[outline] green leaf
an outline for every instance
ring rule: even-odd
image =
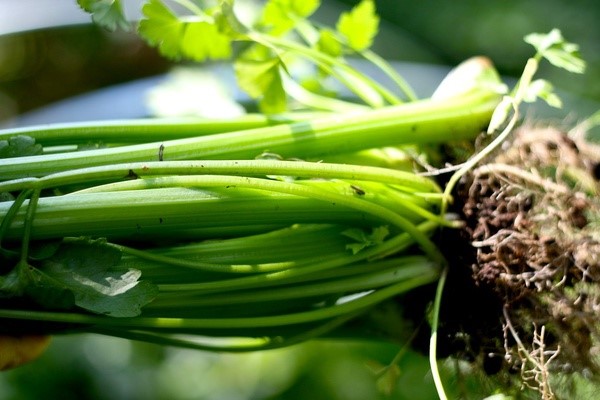
[[[277,36],[284,34],[294,27],[298,20],[305,19],[312,15],[320,5],[320,0],[269,0],[264,7],[262,16],[260,21],[260,25],[268,29],[270,34]]]
[[[111,31],[115,31],[117,29],[130,30],[131,25],[127,20],[123,12],[121,0],[77,0],[80,7],[87,12],[91,13],[93,22]]]
[[[539,79],[530,83],[530,84],[526,89],[525,94],[523,100],[530,103],[534,102],[538,99],[542,99],[549,105],[556,108],[562,108],[562,101],[554,91],[553,85],[546,80]]]
[[[29,136],[19,135],[10,138],[7,140],[0,140],[0,158],[22,157],[42,154],[43,150],[41,145],[35,143],[35,139]]]
[[[151,0],[141,9],[144,17],[140,22],[138,29],[139,34],[152,45],[157,47],[162,55],[175,60],[186,58],[198,61],[204,61],[208,59],[228,59],[231,55],[231,40],[229,36],[222,33],[214,20],[207,15],[201,16],[179,17],[158,0]]]
[[[535,48],[540,57],[547,59],[552,64],[558,67],[574,73],[584,73],[586,64],[581,58],[579,52],[579,46],[573,43],[567,42],[563,37],[561,31],[557,29],[554,29],[546,34],[535,33],[527,35],[524,40]]]
[[[81,239],[64,243],[56,250],[52,244],[44,252],[55,252],[41,262],[39,268],[20,261],[6,276],[0,276],[0,297],[5,299],[16,298],[27,299],[47,309],[70,309],[77,307],[96,313],[114,317],[133,317],[139,315],[142,307],[152,301],[158,293],[158,287],[148,282],[140,281],[141,272],[133,269],[125,270],[115,268],[121,257],[120,251],[106,244],[104,240],[93,240]]]
[[[62,240],[48,240],[50,241],[36,242],[31,242],[28,255],[29,259],[34,260],[41,260],[49,258],[56,254],[62,243]]]
[[[57,283],[54,287],[67,289],[73,294],[75,304],[79,307],[95,313],[116,317],[133,317],[139,315],[142,307],[152,301],[158,293],[157,287],[148,282],[140,281],[141,272],[133,269],[125,271],[114,268],[121,258],[121,254],[119,250],[107,245],[104,241],[80,239],[72,242],[64,243],[52,257],[44,261],[40,269],[44,274]]]
[[[375,227],[370,234],[365,233],[364,230],[357,228],[351,228],[342,232],[343,235],[356,241],[358,243],[351,243],[346,245],[346,249],[351,250],[353,254],[355,254],[364,249],[376,245],[381,244],[389,234],[389,230],[387,226],[381,226],[379,227]]]
[[[20,262],[6,275],[0,277],[0,298],[6,299],[25,298],[32,300],[39,305],[45,308],[52,309],[71,309],[75,304],[75,300],[72,292],[59,282],[53,279],[38,269],[24,262]]]
[[[341,15],[336,27],[338,31],[346,40],[349,47],[356,51],[362,51],[370,48],[378,31],[379,19],[375,12],[375,5],[373,0],[362,0],[359,4],[354,7],[350,12],[346,12]]]
[[[281,74],[281,70],[285,68],[280,58],[276,56],[269,55],[265,48],[261,46],[256,46],[234,63],[234,68],[239,86],[254,99],[259,99],[259,104],[261,111],[267,114],[279,113],[286,110],[287,103],[287,99],[282,80]]]
[[[320,30],[319,34],[319,38],[316,45],[318,50],[333,57],[338,57],[342,55],[342,45],[336,36],[336,33],[329,29],[325,28]]]
[[[181,42],[181,49],[184,56],[193,60],[202,61],[209,59],[217,60],[222,59],[228,59],[231,55],[231,42],[229,38],[219,32],[217,27],[213,24],[205,22],[187,23]]]

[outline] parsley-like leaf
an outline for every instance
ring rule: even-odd
[[[389,230],[387,226],[381,226],[373,229],[370,235],[363,230],[358,228],[351,228],[342,232],[343,235],[356,241],[358,243],[351,243],[346,245],[347,249],[352,251],[353,254],[356,254],[365,248],[380,244],[382,243],[389,234]]]
[[[526,36],[524,40],[535,48],[540,56],[546,59],[552,64],[558,67],[574,73],[583,73],[586,67],[585,63],[581,58],[579,54],[579,46],[573,43],[567,42],[563,37],[560,30],[554,29],[547,34],[534,33]]]
[[[140,281],[141,272],[133,269],[125,271],[114,268],[121,258],[120,251],[107,245],[101,240],[94,241],[82,239],[77,241],[66,243],[51,257],[43,262],[40,269],[46,276],[61,284],[56,286],[68,289],[74,296],[75,305],[89,311],[114,317],[133,317],[139,315],[142,307],[152,301],[158,293],[157,287],[148,282]]]
[[[283,35],[295,26],[297,20],[305,19],[312,15],[320,5],[320,0],[269,0],[264,7],[260,25],[266,27],[271,35]]]
[[[20,262],[6,275],[0,277],[0,298],[5,299],[27,299],[45,308],[52,309],[71,309],[75,304],[75,299],[73,294],[65,285],[60,282],[55,280],[40,270],[24,262]]]
[[[338,57],[342,55],[343,50],[342,45],[336,36],[335,32],[329,29],[325,28],[320,30],[319,34],[319,38],[316,45],[317,49],[324,53],[329,55],[333,57]]]
[[[197,61],[204,61],[208,59],[228,59],[231,55],[231,41],[228,36],[220,32],[216,22],[207,16],[203,17],[198,16],[181,18],[176,15],[159,0],[152,0],[145,4],[142,10],[144,17],[140,22],[138,29],[140,35],[152,45],[158,47],[161,54],[169,58],[177,60],[183,58],[187,58]]]
[[[546,80],[539,79],[530,83],[526,90],[525,95],[523,99],[526,102],[535,102],[538,98],[543,100],[552,107],[557,108],[562,108],[562,101],[554,91],[554,88],[552,84]]]
[[[254,99],[259,99],[259,104],[261,111],[267,114],[272,114],[282,112],[286,110],[287,100],[286,93],[284,89],[281,74],[281,70],[285,68],[280,58],[269,54],[268,50],[261,46],[255,46],[242,57],[237,59],[234,65],[236,75],[239,86]]]
[[[97,24],[111,31],[115,31],[117,29],[129,30],[131,26],[124,15],[121,0],[77,0],[80,7],[87,12],[91,13],[93,21]]]
[[[42,154],[43,149],[41,145],[35,143],[35,139],[29,136],[19,135],[10,138],[7,140],[0,140],[0,158],[22,157]]]
[[[44,259],[34,266],[21,261],[7,274],[0,277],[0,299],[22,299],[33,302],[47,309],[70,309],[77,307],[99,314],[115,317],[133,317],[139,315],[142,307],[152,301],[158,293],[158,288],[150,282],[140,281],[141,272],[134,269],[124,270],[115,267],[121,257],[120,251],[108,245],[102,240],[79,239],[74,241],[61,243],[57,250],[52,244],[42,251]]]
[[[359,52],[367,49],[371,46],[378,31],[379,19],[375,12],[375,5],[373,0],[362,0],[359,4],[354,7],[350,12],[346,12],[341,15],[336,27],[338,31],[346,40],[349,47],[354,50]]]

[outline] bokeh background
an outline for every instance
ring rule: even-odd
[[[362,400],[387,398],[377,391],[376,377],[367,366],[375,361],[386,365],[400,349],[393,344],[319,341],[281,350],[243,355],[220,355],[162,347],[91,335],[56,337],[49,349],[37,362],[0,375],[0,399],[37,399],[44,398],[79,399],[319,399]],[[580,45],[583,58],[589,63],[584,76],[572,76],[546,67],[541,73],[558,87],[585,102],[585,107],[572,110],[574,118],[583,118],[600,103],[600,4],[595,0],[457,0],[378,0],[377,6],[382,19],[381,32],[375,44],[378,53],[392,60],[450,67],[471,56],[483,54],[491,58],[501,73],[507,77],[518,76],[532,49],[521,40],[526,34],[560,28],[567,39]],[[0,124],[8,126],[26,120],[26,116],[41,112],[49,104],[106,87],[166,73],[174,67],[132,34],[120,32],[109,33],[89,24],[89,18],[77,8],[75,0],[0,0]],[[400,375],[392,399],[436,399],[426,358],[409,351],[400,361]],[[329,24],[355,1],[324,0],[316,19]],[[125,1],[129,16],[137,16],[137,3]],[[448,377],[449,383],[455,387],[471,384]],[[476,397],[493,389],[481,387]],[[56,118],[73,119],[75,115],[63,115]]]

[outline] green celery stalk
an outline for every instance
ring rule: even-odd
[[[495,107],[501,99],[495,91],[479,88],[450,99],[438,100],[430,99],[358,113],[340,115],[289,124],[189,138],[104,149],[13,158],[0,160],[0,180],[46,175],[70,169],[127,162],[142,161],[201,159],[253,159],[265,151],[273,152],[285,157],[296,157],[318,160],[330,154],[346,153],[371,148],[412,143],[420,144],[437,143],[474,138],[487,124]]]

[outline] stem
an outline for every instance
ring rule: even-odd
[[[443,270],[439,279],[434,302],[432,314],[430,345],[429,350],[429,356],[430,366],[436,389],[440,400],[447,400],[448,398],[445,392],[442,380],[440,374],[437,362],[437,341],[440,311],[443,292],[448,272],[446,266]]]
[[[254,42],[260,43],[279,52],[282,50],[289,51],[295,54],[303,56],[310,60],[333,76],[341,82],[349,89],[370,106],[376,108],[383,105],[373,101],[368,94],[359,89],[359,86],[366,87],[380,95],[391,104],[399,104],[403,102],[395,96],[395,95],[376,81],[361,73],[343,61],[301,44],[282,38],[264,35],[257,32],[247,32],[248,39]],[[338,67],[340,71],[334,69]]]
[[[21,256],[20,263],[26,264],[28,259],[29,251],[29,247],[31,236],[33,223],[38,202],[40,198],[41,190],[34,190],[30,199],[26,212],[24,223],[24,231],[21,244]]]
[[[131,188],[134,185],[146,188],[175,186],[192,187],[235,187],[264,190],[272,192],[298,196],[324,201],[335,205],[341,205],[372,216],[379,220],[393,225],[412,236],[421,247],[432,259],[440,261],[444,259],[436,246],[430,239],[417,229],[415,225],[405,218],[394,211],[356,197],[351,197],[305,185],[248,177],[226,176],[216,176],[207,175],[203,176],[177,176],[122,182],[118,184]]]
[[[454,173],[449,180],[444,191],[444,200],[441,213],[445,213],[447,208],[447,201],[451,198],[451,194],[455,186],[463,175],[473,169],[476,165],[487,157],[506,140],[512,132],[518,121],[520,113],[519,108],[524,99],[525,95],[538,68],[539,62],[537,58],[530,58],[527,63],[520,79],[517,85],[513,91],[513,96],[504,98],[497,108],[492,116],[492,120],[488,129],[489,134],[504,123],[508,118],[508,123],[497,137],[487,146],[464,163],[459,170]],[[513,111],[510,119],[507,114],[508,110],[505,106],[505,101]],[[501,120],[495,121],[497,115],[501,116]],[[539,58],[541,56],[535,55]]]
[[[196,332],[200,334],[206,330],[215,329],[228,329],[232,330],[263,327],[264,328],[315,322],[337,317],[365,310],[389,298],[435,281],[439,274],[425,273],[421,276],[400,282],[370,293],[355,300],[333,306],[291,314],[268,316],[233,318],[170,318],[166,317],[156,318],[145,317],[125,318],[116,318],[96,316],[83,314],[0,309],[0,318],[71,323],[81,325],[102,326],[126,329],[137,329],[179,332]],[[233,331],[232,336],[237,335]]]
[[[0,160],[0,180],[46,175],[55,172],[87,166],[95,166],[138,161],[158,161],[159,149],[163,149],[163,160],[206,159],[252,159],[267,149],[284,157],[320,158],[328,154],[347,153],[358,150],[391,145],[438,143],[471,138],[477,135],[487,123],[498,101],[498,94],[485,90],[480,90],[456,97],[451,101],[426,100],[354,114],[341,115],[285,125],[231,132],[199,137],[78,152],[14,158]]]
[[[271,338],[249,339],[236,339],[229,345],[204,344],[194,340],[187,340],[155,333],[140,331],[126,331],[119,329],[103,327],[95,328],[92,331],[101,334],[133,340],[137,340],[162,345],[168,345],[198,350],[217,352],[240,353],[245,352],[271,350],[286,347],[304,342],[313,339],[321,337],[360,315],[362,313],[358,312],[348,315],[344,315],[323,323],[318,326],[289,337],[283,338],[279,336]]]
[[[367,50],[360,53],[364,58],[376,66],[390,78],[398,87],[410,102],[419,100],[417,96],[411,87],[405,79],[401,75],[397,73],[395,69],[390,66],[386,61],[377,54],[371,50]]]
[[[200,293],[235,290],[304,282],[314,280],[316,275],[323,276],[325,271],[362,261],[378,259],[401,252],[413,243],[410,236],[406,233],[402,233],[378,245],[363,250],[355,254],[350,254],[343,257],[336,257],[329,259],[320,259],[302,268],[297,268],[260,275],[218,281],[195,283],[161,285],[161,290],[174,292],[181,291],[196,291]],[[417,227],[424,232],[431,232],[437,225],[426,221]]]
[[[4,215],[0,224],[0,244],[1,244],[10,228],[12,223],[24,202],[32,195],[33,189],[27,189],[23,190],[13,202]]]
[[[208,17],[204,11],[198,6],[193,2],[190,0],[171,0],[177,3],[186,8],[193,13],[199,16],[206,17],[204,18]]]
[[[259,114],[249,114],[235,119],[219,120],[192,118],[166,118],[78,122],[68,123],[59,123],[29,127],[10,128],[0,131],[0,140],[6,140],[14,136],[23,135],[35,138],[36,142],[45,146],[69,144],[83,144],[91,142],[120,143],[140,143],[207,135],[217,133],[256,128],[308,119],[315,116],[322,115],[322,113],[299,113],[273,117],[269,117]]]
[[[22,178],[10,181],[0,182],[0,192],[28,189],[43,189],[69,185],[128,179],[132,177],[138,177],[170,175],[219,175],[264,176],[269,175],[324,179],[344,179],[360,181],[370,181],[391,184],[404,190],[428,193],[438,193],[442,191],[432,179],[422,177],[409,172],[384,168],[344,164],[319,163],[298,161],[260,160],[207,160],[203,161],[154,161],[139,163],[118,164],[70,170],[49,175],[39,178]]]
[[[358,292],[382,287],[421,275],[428,269],[437,270],[432,263],[425,261],[424,263],[411,265],[402,265],[396,268],[389,269],[323,282],[312,283],[308,285],[300,285],[275,289],[271,289],[267,291],[261,289],[253,291],[237,292],[219,295],[211,294],[207,296],[184,296],[186,307],[195,309],[203,307],[246,304],[280,301],[285,301],[302,298],[319,297],[326,295]],[[166,299],[159,298],[145,310],[150,312],[157,309],[170,308],[175,312],[182,308],[182,294],[177,292],[177,295]]]

